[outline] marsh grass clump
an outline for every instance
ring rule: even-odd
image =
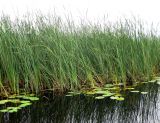
[[[62,22],[58,17],[46,19],[45,17],[38,17],[34,21],[26,20],[18,20],[13,22],[7,17],[2,17],[0,21],[0,91],[5,94],[11,93],[30,92],[38,93],[45,90],[61,91],[70,90],[76,90],[84,88],[93,88],[97,86],[102,86],[107,83],[116,84],[122,83],[124,86],[131,85],[135,83],[152,79],[152,77],[159,75],[160,69],[160,38],[151,31],[146,34],[143,29],[141,23],[134,23],[127,21],[124,23],[117,23],[116,26],[102,26],[94,24],[83,24],[77,27],[68,20],[67,24]]]

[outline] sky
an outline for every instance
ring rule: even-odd
[[[42,14],[55,13],[63,18],[64,16],[68,15],[72,15],[72,17],[75,21],[80,18],[85,20],[86,18],[90,21],[95,21],[100,20],[104,18],[104,16],[108,18],[108,20],[115,21],[119,19],[120,18],[130,18],[134,17],[139,18],[149,24],[154,23],[155,25],[159,23],[160,21],[160,14],[159,16],[160,9],[159,4],[160,6],[160,0],[0,0],[0,15],[2,15],[2,12],[9,15],[13,20],[16,17],[20,17],[28,12],[31,13],[39,12],[39,10]]]

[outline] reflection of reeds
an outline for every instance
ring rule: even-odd
[[[134,93],[127,93],[124,101],[118,102],[120,101],[111,100],[107,98],[103,100],[95,100],[94,98],[90,97],[79,97],[81,96],[67,97],[63,96],[59,97],[54,97],[54,99],[49,101],[44,100],[44,103],[43,101],[26,108],[21,110],[16,114],[3,114],[2,117],[1,121],[7,122],[10,121],[14,121],[20,123],[26,122],[41,123],[51,122],[52,123],[107,123],[146,123],[153,122],[158,123],[160,119],[159,114],[160,113],[159,106],[160,100],[158,90],[158,88],[156,84],[147,84],[149,85],[144,85],[137,89],[145,90],[143,91],[147,90],[149,94],[145,95]],[[9,119],[4,119],[7,117]]]
[[[22,91],[38,92],[47,89],[63,91],[65,89],[79,89],[83,87],[93,87],[97,85],[102,85],[111,82],[117,84],[122,81],[125,85],[138,81],[148,79],[152,76],[159,73],[160,53],[160,39],[151,32],[148,34],[143,34],[142,24],[135,24],[126,20],[126,23],[119,23],[114,27],[101,27],[98,25],[82,25],[77,28],[68,20],[68,25],[63,24],[59,18],[56,20],[56,18],[48,20],[48,21],[40,17],[37,17],[37,21],[32,25],[32,21],[26,20],[13,23],[6,17],[2,17],[0,24],[0,84],[1,92],[19,92],[21,87]],[[55,20],[52,24],[50,20]]]

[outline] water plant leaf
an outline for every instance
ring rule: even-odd
[[[133,90],[135,89],[131,87],[127,87],[124,89],[129,90]]]
[[[155,80],[151,80],[147,82],[152,83],[153,83],[157,81]]]
[[[4,109],[0,110],[0,112],[4,112],[4,113],[9,111],[7,110],[9,109]]]
[[[148,92],[141,92],[141,94],[148,94]]]
[[[8,100],[0,100],[0,105],[2,105],[8,102]]]
[[[40,99],[37,97],[26,97],[23,99],[28,99],[32,101],[36,101]]]
[[[107,91],[96,91],[96,94],[103,94],[107,93]]]
[[[112,95],[108,94],[105,94],[101,96],[105,97],[110,97]]]
[[[125,100],[124,99],[124,97],[112,96],[111,95],[110,99],[121,101]]]
[[[116,100],[121,101],[125,100],[124,99],[124,97],[119,97],[117,98],[116,99]]]
[[[119,97],[113,96],[112,96],[109,98],[114,100],[118,98]]]
[[[104,99],[106,97],[102,96],[99,96],[95,97],[95,99]]]
[[[64,96],[70,97],[74,95],[68,94]]]
[[[24,103],[18,106],[18,107],[22,108],[33,104],[31,103]]]
[[[16,97],[16,98],[20,98],[28,100],[35,101],[40,100],[38,99],[40,98],[31,96],[23,95],[19,95],[17,96]]]
[[[135,93],[139,93],[139,91],[138,90],[134,90],[129,92]]]
[[[160,81],[157,81],[157,84],[160,85]]]
[[[97,92],[90,91],[85,93],[88,95],[93,95]]]
[[[20,103],[20,100],[18,99],[11,99],[13,100],[8,100],[8,102],[15,103]]]
[[[30,101],[25,100],[21,100],[20,103],[30,103]]]

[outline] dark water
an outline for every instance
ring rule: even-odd
[[[141,87],[137,88],[140,90],[150,92],[146,95],[145,95],[134,93],[126,93],[125,100],[123,101],[119,101],[111,100],[107,98],[104,100],[94,100],[93,98],[89,97],[78,96],[76,97],[68,97],[62,96],[54,97],[50,96],[48,101],[48,99],[42,99],[42,101],[38,102],[33,105],[13,114],[5,113],[6,114],[1,113],[0,116],[1,122],[10,123],[160,123],[160,86],[156,84],[146,84]]]

